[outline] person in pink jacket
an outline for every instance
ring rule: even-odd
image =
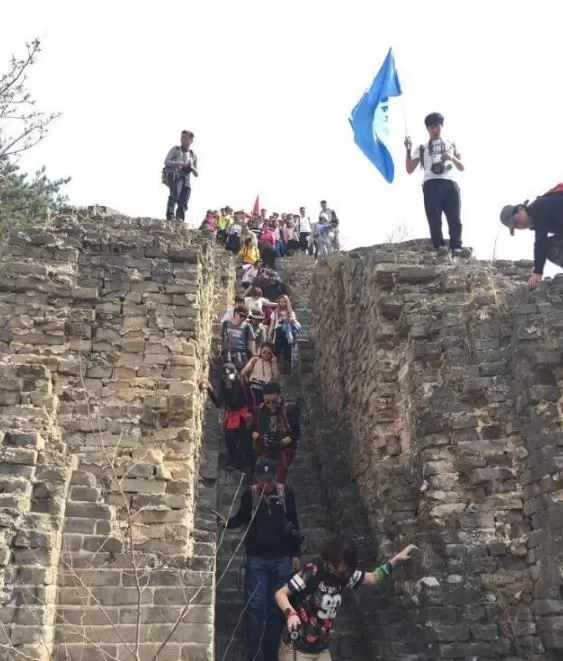
[[[276,242],[275,238],[274,233],[269,225],[264,225],[264,227],[260,239],[260,243],[265,243],[275,248]]]

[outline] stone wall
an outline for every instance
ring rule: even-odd
[[[198,383],[207,373],[214,322],[232,294],[234,273],[231,260],[208,240],[175,224],[148,219],[131,219],[94,208],[88,213],[70,213],[56,219],[51,229],[13,234],[0,263],[0,437],[2,454],[0,495],[2,595],[0,642],[9,648],[22,645],[26,654],[48,659],[53,642],[55,659],[151,659],[164,644],[158,659],[212,659],[215,520],[203,506],[196,510],[198,489],[201,497],[215,484],[202,461],[203,398]]]
[[[558,337],[563,311],[561,278],[544,284],[538,293],[527,294],[524,284],[531,264],[457,262],[441,261],[420,241],[396,246],[378,246],[335,256],[317,268],[312,286],[315,379],[310,387],[318,388],[317,437],[321,465],[337,528],[363,539],[365,558],[369,541],[375,537],[379,561],[410,541],[422,548],[418,562],[399,572],[394,591],[372,599],[359,595],[374,659],[557,659],[563,650],[561,471],[560,386],[563,345]],[[368,530],[360,530],[363,512]]]

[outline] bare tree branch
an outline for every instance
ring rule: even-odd
[[[27,54],[24,58],[19,59],[13,56],[10,61],[8,71],[0,77],[0,121],[2,121],[2,132],[0,136],[0,158],[14,155],[32,148],[46,136],[49,124],[61,114],[59,113],[46,113],[35,110],[36,103],[27,87],[27,78],[29,71],[41,49],[39,39],[35,39],[31,42],[26,44]]]

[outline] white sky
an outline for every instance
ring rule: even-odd
[[[206,209],[228,205],[250,209],[257,194],[267,210],[291,211],[303,204],[316,217],[320,199],[326,198],[341,218],[344,244],[347,248],[385,241],[398,225],[407,225],[409,238],[428,235],[422,203],[420,170],[408,178],[403,167],[403,149],[396,151],[397,179],[389,186],[354,144],[347,116],[377,72],[389,46],[393,47],[403,89],[408,127],[416,144],[426,138],[423,117],[434,109],[446,115],[444,135],[456,141],[468,169],[460,175],[465,244],[473,246],[479,258],[492,258],[500,206],[540,194],[561,180],[561,62],[563,54],[560,21],[555,19],[553,0],[519,1],[483,0],[428,3],[419,1],[321,0],[192,0],[145,3],[122,0],[88,2],[73,0],[4,0],[0,25],[0,69],[12,52],[21,52],[24,41],[37,36],[44,38],[44,50],[30,82],[41,109],[63,111],[47,140],[21,161],[24,169],[46,164],[51,176],[73,175],[69,191],[73,204],[105,204],[132,215],[163,217],[167,192],[160,182],[161,163],[183,128],[194,130],[201,175],[193,184],[188,220],[198,225]],[[497,247],[498,258],[532,258],[533,233],[522,232],[514,240],[502,230]],[[404,131],[401,113],[395,138],[401,144]]]

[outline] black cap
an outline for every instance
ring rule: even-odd
[[[255,475],[260,478],[264,478],[275,479],[276,472],[277,466],[276,462],[270,459],[262,459],[258,461],[256,466]]]

